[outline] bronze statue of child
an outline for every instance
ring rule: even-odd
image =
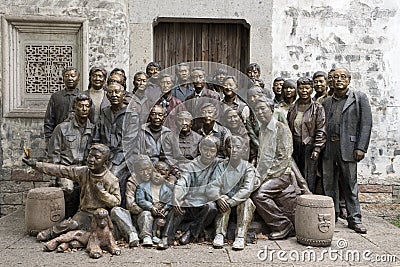
[[[166,181],[168,186],[172,189],[176,181],[176,177],[175,176],[171,174],[171,169],[169,165],[165,162],[161,161],[159,161],[154,164],[155,171],[156,170]]]
[[[143,246],[151,246],[155,243],[159,243],[160,239],[156,236],[157,226],[160,226],[164,224],[164,220],[170,207],[169,203],[171,202],[172,196],[172,189],[168,186],[168,182],[165,178],[165,172],[164,175],[156,171],[154,171],[150,181],[140,183],[136,191],[136,202],[143,210],[138,219],[138,224],[142,226],[140,237],[143,242]]]
[[[39,232],[37,239],[40,241],[46,241],[72,230],[80,229],[89,231],[94,212],[99,208],[104,208],[111,209],[120,205],[121,199],[120,190],[118,180],[110,171],[107,167],[108,161],[110,154],[110,149],[106,146],[102,144],[94,144],[91,148],[87,160],[87,166],[66,166],[59,164],[54,164],[42,162],[38,162],[31,158],[26,157],[22,159],[24,163],[43,173],[61,177],[65,177],[78,182],[81,189],[80,194],[80,203],[78,212],[70,219],[64,220],[48,229]]]

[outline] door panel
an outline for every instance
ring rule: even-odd
[[[249,62],[249,29],[240,23],[196,23],[174,22],[160,22],[154,28],[154,60],[160,63],[163,69],[177,64],[181,62],[200,61],[210,61],[225,64],[244,72]]]

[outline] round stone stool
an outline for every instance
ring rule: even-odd
[[[332,198],[330,197],[319,195],[313,195],[301,195],[297,200],[297,205],[295,215],[296,237],[298,242],[305,245],[316,246],[329,246],[331,243],[335,226],[335,217],[334,204]]]
[[[36,236],[38,232],[46,229],[63,220],[65,216],[65,210],[64,197],[62,189],[54,187],[43,187],[39,188],[31,189],[28,193],[26,202],[25,207],[25,224],[29,235]]]

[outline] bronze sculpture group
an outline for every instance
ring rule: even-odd
[[[237,94],[240,84],[234,76],[229,76],[224,68],[216,70],[213,77],[214,85],[206,83],[206,72],[200,68],[190,69],[189,64],[181,63],[176,67],[177,79],[170,75],[160,74],[161,67],[153,61],[145,72],[135,73],[132,92],[127,91],[125,71],[118,69],[113,70],[108,78],[104,68],[91,68],[89,90],[81,94],[77,88],[80,73],[72,67],[64,71],[65,90],[54,94],[49,102],[44,123],[49,162],[38,162],[26,156],[22,161],[38,170],[56,177],[56,185],[63,188],[67,205],[66,213],[70,218],[38,234],[37,239],[45,242],[45,251],[64,251],[69,247],[86,247],[91,257],[99,258],[102,245],[113,254],[120,254],[113,237],[122,238],[131,246],[155,246],[163,250],[177,242],[184,245],[208,237],[214,248],[223,248],[227,235],[228,224],[233,217],[237,222],[232,249],[239,250],[245,249],[246,235],[255,212],[259,213],[269,232],[269,240],[283,239],[295,233],[294,215],[298,193],[322,193],[334,199],[336,218],[341,214],[339,208],[339,183],[343,189],[342,193],[346,206],[348,227],[359,233],[368,232],[361,221],[357,182],[357,162],[363,159],[368,147],[372,125],[371,110],[366,94],[349,88],[351,76],[347,69],[339,68],[330,72],[331,82],[323,71],[316,72],[313,78],[303,77],[295,81],[278,78],[274,80],[272,90],[261,87],[260,68],[256,63],[250,64],[246,73],[253,83],[247,91],[247,102]],[[312,98],[313,89],[317,94]]]

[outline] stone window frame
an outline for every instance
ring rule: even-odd
[[[89,64],[87,55],[89,50],[88,43],[88,20],[84,18],[75,18],[67,17],[63,18],[40,16],[26,16],[22,17],[18,16],[2,16],[2,45],[2,95],[3,117],[18,118],[43,118],[45,114],[45,110],[32,109],[21,107],[22,102],[20,80],[18,71],[19,57],[21,53],[18,42],[21,33],[52,33],[56,34],[73,33],[77,35],[78,50],[76,66],[81,73],[80,88],[87,88],[88,83],[87,79],[82,79],[82,77],[87,77]],[[44,95],[45,98],[49,99],[51,95]]]

